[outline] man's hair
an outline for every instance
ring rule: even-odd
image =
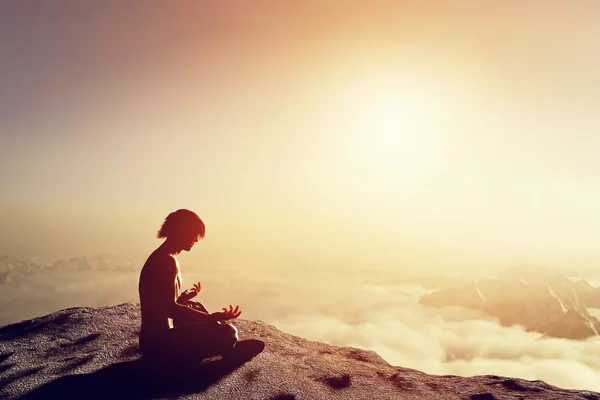
[[[180,209],[171,213],[166,217],[160,229],[157,234],[157,238],[166,238],[188,233],[191,234],[196,234],[200,236],[200,238],[204,238],[205,234],[205,225],[198,215],[191,211],[186,209]]]

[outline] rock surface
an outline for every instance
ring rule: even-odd
[[[267,343],[264,351],[242,365],[228,367],[218,358],[201,361],[183,371],[177,360],[160,371],[149,371],[140,359],[137,339],[140,317],[138,304],[127,303],[103,308],[72,308],[0,328],[0,399],[45,399],[49,398],[108,399],[118,398],[263,399],[281,400],[302,399],[458,399],[482,400],[503,399],[573,399],[600,400],[600,393],[561,389],[542,382],[494,376],[459,377],[429,375],[419,371],[390,365],[374,352],[353,348],[333,346],[300,338],[280,331],[274,327],[257,321],[236,320],[241,339],[259,339]]]

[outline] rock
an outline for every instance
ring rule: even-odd
[[[138,337],[140,316],[138,304],[127,303],[103,308],[70,308],[45,316],[0,327],[0,398],[7,399],[115,399],[166,398],[229,399],[275,399],[279,400],[306,399],[474,399],[478,400],[501,399],[600,399],[600,394],[588,391],[567,390],[548,385],[543,382],[493,376],[462,377],[429,375],[419,371],[390,365],[374,352],[354,348],[333,346],[300,338],[280,331],[273,326],[257,321],[239,320],[235,322],[244,343],[260,343],[255,338],[265,343],[264,352],[255,352],[238,364],[216,358],[201,360],[184,368],[179,359],[162,369],[149,368],[139,354]]]

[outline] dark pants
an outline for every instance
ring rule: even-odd
[[[226,353],[233,348],[238,339],[237,330],[233,325],[226,323],[187,323],[184,321],[174,321],[174,326],[162,337],[145,342],[141,352],[150,359],[171,360],[177,359],[186,360],[208,358]],[[188,306],[201,311],[208,312],[202,304],[197,302],[192,302]]]

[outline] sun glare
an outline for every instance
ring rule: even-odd
[[[386,183],[391,183],[401,180],[416,179],[431,171],[440,158],[441,139],[436,122],[438,112],[435,99],[430,90],[425,86],[421,87],[414,82],[404,82],[385,78],[385,76],[376,76],[375,79],[367,79],[347,92],[343,102],[344,116],[344,141],[352,157],[356,167],[369,178]]]

